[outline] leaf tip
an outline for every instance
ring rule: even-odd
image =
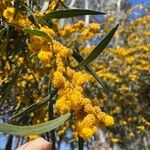
[[[117,29],[118,29],[119,25],[119,23],[114,27]]]

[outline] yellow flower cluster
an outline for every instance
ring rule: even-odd
[[[99,34],[100,26],[100,25],[96,23],[88,23],[90,24],[86,27],[84,27],[84,22],[82,21],[78,21],[77,23],[73,24],[65,25],[64,28],[59,30],[59,32],[60,36],[65,37],[67,37],[71,35],[71,37],[74,33],[75,37],[78,36],[78,41],[81,43],[86,40],[88,40],[94,38],[97,34],[98,32]]]
[[[114,23],[115,19],[113,16],[108,16],[106,19],[107,23],[110,24]]]
[[[82,107],[86,107],[84,108],[84,112],[80,110],[80,111],[77,115],[76,119],[75,120],[75,130],[74,132],[75,136],[79,136],[86,140],[90,138],[96,131],[96,126],[98,126],[102,128],[107,126],[109,127],[113,125],[114,123],[114,121],[112,117],[108,115],[101,111],[99,107],[95,106],[93,106],[89,103]],[[85,115],[85,116],[83,115],[84,113]]]
[[[3,15],[3,16],[6,20],[7,21],[15,26],[20,28],[21,27],[27,27],[32,26],[32,24],[29,20],[26,15],[20,12],[17,12],[15,16],[15,8],[13,7],[8,7],[4,10]]]
[[[3,11],[3,17],[4,17],[9,21],[7,22],[11,22],[15,14],[15,8],[13,7],[7,7],[7,9],[5,9],[4,13]]]
[[[52,43],[50,43],[44,39],[32,35],[31,39],[30,44],[29,46],[32,51],[34,51],[38,52],[38,57],[46,67],[48,63],[52,68],[53,72],[50,76],[52,76],[53,77],[52,84],[54,88],[59,89],[58,92],[58,98],[56,102],[56,107],[57,113],[62,114],[64,114],[70,112],[74,112],[75,116],[74,126],[75,124],[74,132],[76,135],[81,137],[87,140],[89,138],[96,132],[96,126],[102,127],[111,126],[115,123],[112,117],[102,112],[98,106],[93,105],[89,98],[84,97],[83,89],[82,85],[88,81],[89,75],[85,73],[75,71],[75,70],[70,68],[67,64],[67,60],[72,54],[72,50],[64,46],[59,42],[53,39],[52,38]],[[36,39],[39,39],[38,46],[36,45],[37,41]],[[83,115],[79,115],[81,111]]]
[[[5,8],[6,10],[6,8],[10,2],[10,0],[1,0],[0,3],[0,18],[2,15]]]
[[[94,115],[93,114],[89,114],[87,115],[82,119],[80,118],[82,117],[77,118],[75,124],[76,132],[74,132],[74,134],[77,138],[78,135],[81,135],[79,136],[85,139],[89,139],[96,131],[96,119]]]
[[[83,56],[88,54],[96,47],[94,46],[88,46],[90,47],[85,47],[80,50],[81,55]]]
[[[99,34],[100,26],[98,23],[90,23],[88,27],[84,28],[81,34],[82,37],[85,41],[85,39],[88,40],[94,38],[97,34],[98,32]]]
[[[52,57],[52,53],[50,51],[42,50],[42,48],[38,54],[39,59],[43,62],[43,64],[47,65],[48,64],[50,63]]]
[[[79,82],[78,83],[77,81],[78,85],[77,84],[73,86],[71,83],[66,82],[64,87],[61,89],[59,91],[58,95],[58,99],[56,103],[56,108],[59,113],[64,114],[68,112],[75,112],[76,116],[74,121],[75,127],[74,132],[76,136],[79,136],[87,140],[88,139],[96,132],[96,126],[102,127],[111,126],[114,124],[114,121],[112,117],[102,112],[98,106],[94,106],[91,102],[90,99],[86,98],[83,94],[83,90],[82,87],[79,86]],[[75,80],[81,80],[79,78]],[[83,85],[83,80],[80,84],[82,83]]]
[[[76,137],[79,136],[86,140],[90,138],[96,131],[96,126],[102,127],[111,126],[115,123],[112,117],[102,112],[98,106],[94,106],[90,100],[84,96],[83,91],[82,85],[88,81],[88,75],[80,72],[77,72],[68,67],[62,72],[58,71],[59,65],[58,63],[57,66],[57,71],[54,73],[53,84],[55,88],[59,88],[58,95],[58,99],[56,102],[56,108],[58,113],[63,114],[70,112],[74,112],[76,115],[74,122],[75,127],[74,130],[74,134]]]
[[[65,25],[63,29],[59,30],[59,34],[62,36],[67,36],[72,33],[76,32],[80,32],[84,26],[84,22],[80,20],[74,24]]]
[[[111,142],[116,143],[122,141],[120,139],[116,138],[110,138]]]
[[[110,73],[108,69],[104,66],[103,67],[102,66],[98,72],[97,71],[98,76],[102,77],[103,79],[108,81],[112,81],[112,84],[116,82],[117,83],[121,81],[121,80],[117,75]]]
[[[52,46],[52,43],[48,43],[50,42],[45,39],[44,38],[33,35],[34,36],[31,36],[29,45],[28,46],[30,51],[38,53],[38,56],[42,63],[46,65],[48,67],[50,67],[52,56],[53,58],[53,52],[52,48],[54,45],[54,48],[56,44],[53,44],[56,42],[54,41]],[[50,37],[55,35],[54,31],[46,26],[42,26],[40,29],[40,31],[46,32]]]

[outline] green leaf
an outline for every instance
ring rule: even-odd
[[[56,119],[54,119],[50,121],[43,123],[35,125],[25,126],[12,125],[7,123],[4,123],[0,124],[0,132],[6,133],[12,135],[21,135],[21,136],[25,135],[38,134],[42,134],[49,131],[54,129],[58,127],[64,123],[70,116],[72,114],[68,113]]]
[[[18,11],[20,4],[20,0],[15,0],[14,2],[14,6],[17,11]]]
[[[91,62],[100,54],[101,54],[101,53],[106,47],[109,43],[115,33],[118,28],[119,25],[116,25],[102,40],[93,50],[81,63],[77,66],[77,68],[80,67],[85,66],[85,65],[90,63]]]
[[[7,27],[5,27],[1,29],[0,32],[0,38],[2,36],[7,29]]]
[[[6,85],[3,90],[4,94],[4,99],[2,100],[4,100],[9,97],[9,96],[11,92],[11,90],[13,86],[14,85],[21,74],[23,70],[23,68],[21,65],[20,67],[16,69],[16,73],[12,76],[12,80],[8,83]]]
[[[84,140],[80,137],[79,136],[79,141],[78,146],[79,144],[79,150],[83,150],[84,148]]]
[[[103,88],[105,88],[105,84],[103,82],[96,73],[93,69],[89,64],[85,65],[84,67],[86,70],[88,72],[94,77]],[[84,59],[78,52],[74,50],[73,52],[73,56],[79,63],[83,61],[84,61]]]
[[[5,24],[5,27],[3,28],[1,34],[0,32],[0,36],[2,36],[6,29],[6,35],[5,42],[1,51],[1,56],[6,56],[6,50],[9,44],[9,28],[8,24]],[[4,29],[4,30],[3,31],[3,29]]]
[[[25,109],[26,110],[21,111],[10,118],[10,120],[13,120],[19,117],[23,117],[35,110],[38,109],[45,104],[51,100],[51,98],[53,98],[57,93],[57,91],[53,91],[52,94],[44,98],[38,102],[31,105]]]
[[[26,0],[27,5],[30,9],[31,7],[32,9],[33,5],[34,0]]]
[[[69,9],[59,10],[53,11],[44,15],[40,20],[44,20],[49,18],[50,19],[57,18],[55,19],[67,18],[80,16],[85,15],[103,15],[106,13],[97,11],[86,9],[80,9],[76,8],[78,9]]]
[[[40,27],[38,21],[35,16],[31,9],[27,6],[23,5],[26,9],[29,19],[38,27]]]
[[[25,28],[24,31],[26,33],[30,33],[28,34],[34,35],[45,38],[46,39],[51,42],[52,42],[52,37],[50,36],[46,33],[42,31],[36,30],[38,29],[33,30],[29,28]]]

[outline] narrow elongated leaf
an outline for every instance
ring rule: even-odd
[[[25,28],[24,31],[24,32],[28,33],[32,35],[34,35],[45,38],[46,39],[51,42],[52,42],[52,37],[51,37],[46,33],[42,31],[36,30],[38,29],[33,30],[29,28]]]
[[[118,28],[119,25],[116,25],[102,40],[93,50],[79,65],[76,67],[81,67],[86,65],[87,64],[88,64],[94,60],[100,53],[101,55],[101,53],[106,47],[109,43],[115,33]]]
[[[35,16],[31,9],[27,6],[26,5],[22,5],[25,7],[30,20],[38,27],[40,27],[38,21]]]
[[[7,29],[7,27],[5,27],[1,29],[0,32],[0,38],[2,36]]]
[[[83,139],[79,137],[79,141],[78,146],[79,144],[79,150],[83,150],[84,148],[84,140]]]
[[[31,105],[24,110],[16,114],[9,119],[12,120],[16,118],[25,116],[35,110],[38,109],[49,101],[52,99],[50,98],[53,98],[57,93],[57,91],[53,91],[52,94],[46,97],[38,102]]]
[[[59,10],[53,11],[44,15],[40,20],[49,19],[47,18],[51,19],[56,18],[56,19],[67,18],[80,16],[87,15],[103,15],[106,13],[97,11],[86,9],[81,9],[75,8],[77,9],[69,9]]]
[[[23,70],[23,68],[21,65],[16,71],[16,73],[12,76],[12,80],[8,83],[7,84],[3,90],[4,94],[4,98],[3,101],[5,99],[10,95],[12,87],[15,83],[21,74]]]
[[[46,97],[40,101],[31,105],[23,110],[24,111],[21,111],[10,118],[10,120],[16,119],[16,118],[25,116],[31,112],[39,108],[45,104],[45,103],[49,101],[50,95]]]
[[[17,11],[18,11],[20,4],[20,0],[15,0],[14,2],[14,6]]]
[[[2,36],[4,32],[4,31],[6,28],[6,36],[4,45],[1,51],[1,55],[4,56],[6,56],[6,50],[8,46],[9,42],[9,28],[8,24],[5,24],[5,29],[3,31],[2,29]],[[0,33],[0,35],[1,35],[1,34]]]
[[[85,65],[84,67],[86,70],[88,72],[94,77],[103,88],[105,88],[105,85],[102,80],[101,80],[93,69],[89,64]],[[84,59],[77,51],[73,51],[73,56],[79,63],[83,61],[84,61]]]
[[[0,124],[0,132],[1,132],[13,135],[21,135],[21,136],[25,135],[38,134],[42,134],[49,131],[54,129],[58,127],[64,123],[70,116],[71,114],[69,113],[67,114],[62,116],[56,119],[43,123],[35,125],[27,126],[23,126],[13,125],[6,123],[4,123]]]
[[[28,2],[26,2],[28,7],[31,8],[33,8],[33,4],[35,0],[25,0]]]

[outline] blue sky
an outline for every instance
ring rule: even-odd
[[[146,5],[150,5],[150,0],[128,0],[132,5],[136,5],[141,4]]]
[[[150,5],[150,0],[128,0],[132,6],[138,5],[141,4],[144,6]],[[130,18],[135,19],[140,17],[144,15],[145,14],[145,10],[143,9],[136,9],[138,10],[134,10],[130,16]]]

